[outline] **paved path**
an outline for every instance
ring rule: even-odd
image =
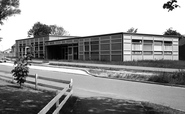
[[[38,67],[41,69],[35,69],[39,66],[36,67],[32,66],[33,68],[30,69],[30,73],[33,74],[37,73],[42,76],[55,78],[56,79],[70,80],[72,78],[74,81],[74,94],[76,95],[88,97],[87,96],[91,97],[94,96],[102,96],[118,98],[125,99],[129,99],[141,101],[147,101],[152,102],[158,104],[169,106],[173,108],[179,109],[185,111],[185,88],[175,87],[166,86],[150,84],[140,83],[136,82],[132,82],[120,80],[116,80],[100,78],[95,77],[84,74],[75,74],[71,71],[67,73],[63,73],[64,69],[59,69],[58,71],[52,72],[52,70],[47,67],[42,66]],[[0,69],[6,71],[11,69],[13,68],[9,66],[12,64],[4,63],[4,65],[0,63]]]

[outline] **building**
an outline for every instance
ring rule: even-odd
[[[44,59],[45,57],[45,42],[48,41],[56,40],[61,39],[71,38],[74,36],[57,36],[50,35],[46,36],[39,37],[29,38],[16,40],[16,47],[15,45],[16,49],[15,51],[16,53],[16,57],[22,57],[29,51],[31,51],[33,55],[34,58],[39,59]]]
[[[43,58],[51,60],[83,60],[106,61],[121,61],[144,60],[153,60],[157,59],[157,60],[161,59],[168,60],[179,60],[179,52],[178,47],[179,41],[178,37],[173,36],[155,35],[151,34],[147,34],[127,33],[121,32],[117,33],[98,35],[82,37],[64,37],[60,36],[57,37],[51,36],[36,38],[25,39],[16,41],[16,45],[18,46],[17,50],[17,54],[19,57],[25,54],[27,48],[24,48],[28,45],[31,45],[33,47],[34,57],[37,58]]]

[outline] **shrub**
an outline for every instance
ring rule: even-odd
[[[161,83],[165,83],[176,84],[185,85],[185,71],[181,70],[178,70],[180,71],[170,73],[166,72],[164,72],[158,75],[152,76],[147,80],[149,81],[157,82]]]
[[[29,70],[28,65],[31,65],[29,61],[27,60],[31,60],[31,57],[28,55],[22,58],[18,58],[14,63],[14,65],[16,65],[12,71],[11,71],[13,74],[14,79],[18,81],[16,82],[20,84],[20,86],[21,88],[21,84],[25,82],[26,80],[27,75],[28,77]]]

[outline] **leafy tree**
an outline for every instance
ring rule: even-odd
[[[168,9],[168,12],[174,10],[176,8],[181,7],[177,4],[177,0],[171,0],[163,4],[163,9]]]
[[[170,28],[166,30],[163,35],[171,35],[178,36],[180,39],[185,37],[185,36],[181,35],[180,33],[175,30],[172,29],[174,28]]]
[[[17,82],[20,86],[21,88],[22,84],[23,83],[26,81],[26,76],[27,78],[29,71],[29,67],[27,66],[32,64],[28,61],[31,60],[32,56],[31,58],[32,55],[28,53],[25,57],[21,58],[18,58],[14,63],[14,65],[16,65],[12,71],[11,71],[13,74],[14,79],[18,81]]]
[[[33,28],[28,31],[28,37],[32,36],[35,37],[49,35],[51,33],[51,29],[48,25],[40,23],[41,22],[36,22],[38,23],[35,23],[33,27],[31,27]]]
[[[51,34],[52,35],[65,36],[70,34],[62,27],[60,27],[56,25],[50,25],[51,31],[50,35]]]
[[[3,20],[6,20],[7,18],[16,14],[20,14],[21,10],[17,8],[19,8],[19,0],[0,0],[0,24],[3,25]]]
[[[126,31],[129,33],[137,33],[137,30],[139,29],[135,29],[132,27]]]

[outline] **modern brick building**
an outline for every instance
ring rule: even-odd
[[[84,60],[107,61],[121,61],[144,60],[153,60],[157,59],[172,60],[179,60],[179,48],[178,50],[179,41],[178,37],[173,36],[155,35],[151,34],[147,34],[127,33],[121,32],[119,33],[106,34],[100,35],[88,36],[84,37],[64,36],[48,36],[36,38],[32,38],[19,40],[16,40],[16,44],[17,56],[19,57],[23,56],[30,47],[32,52],[35,58],[42,58],[52,60]]]

